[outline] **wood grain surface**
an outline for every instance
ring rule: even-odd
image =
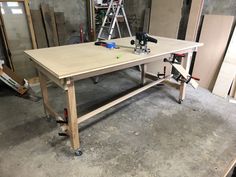
[[[134,54],[134,49],[130,48],[110,49],[100,46],[95,46],[93,42],[91,43],[87,43],[55,47],[45,49],[29,50],[25,52],[32,60],[52,74],[59,79],[64,78],[71,77],[87,73],[100,71],[101,70],[107,70],[110,68],[116,68],[122,66],[130,66],[130,67],[141,64],[147,63],[151,61],[156,61],[155,56],[156,57],[185,50],[190,50],[198,47],[202,45],[198,43],[159,37],[155,37],[159,40],[159,44],[150,43],[151,54],[145,55],[140,55]],[[130,46],[131,37],[113,40],[117,45]]]
[[[211,15],[205,15],[201,32],[200,38],[199,42],[204,43],[204,47],[203,47],[199,49],[196,57],[193,71],[193,75],[201,79],[199,83],[200,85],[201,86],[212,91],[218,74],[220,69],[220,67],[223,61],[227,46],[229,37],[231,32],[232,25],[233,25],[234,18],[233,16]]]

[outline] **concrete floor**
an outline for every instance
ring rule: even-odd
[[[236,155],[236,105],[228,103],[228,101],[215,96],[203,89],[194,90],[189,87],[186,101],[181,105],[177,104],[178,91],[168,86],[153,87],[145,92],[97,116],[80,126],[81,143],[83,152],[83,157],[75,157],[71,151],[69,139],[57,136],[58,128],[54,121],[45,121],[42,102],[35,103],[15,96],[8,90],[1,88],[0,93],[0,177],[7,177],[79,177],[166,177],[221,177],[227,167]],[[138,85],[139,74],[132,69],[101,77],[99,84],[94,85],[90,79],[78,82],[76,88],[79,105],[78,109],[81,115],[120,93]],[[52,105],[61,113],[65,105],[65,99],[60,89],[53,86],[49,88]]]

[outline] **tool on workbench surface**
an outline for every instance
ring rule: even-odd
[[[100,46],[107,47],[105,48],[112,49],[118,49],[118,48],[115,42],[105,42],[99,41],[94,43],[96,44],[95,45]]]
[[[136,35],[135,40],[131,40],[131,45],[135,45],[135,46],[134,50],[135,54],[141,55],[142,54],[149,54],[151,52],[147,45],[148,43],[149,42],[156,43],[158,42],[157,39],[153,38],[150,36],[145,32],[140,32],[136,33]]]
[[[170,58],[170,59],[165,58],[164,61],[165,62],[167,62],[171,64],[178,72],[179,73],[177,77],[174,77],[174,79],[178,82],[180,81],[186,83],[186,84],[190,84],[192,87],[196,89],[198,86],[198,82],[197,84],[196,80],[198,81],[201,79],[192,76],[184,69],[180,62],[176,60],[177,56],[181,56],[184,57],[184,55],[182,54],[172,54]]]
[[[121,33],[119,25],[118,18],[123,17],[126,24],[129,35],[131,37],[132,35],[127,18],[124,7],[124,0],[111,0],[102,25],[98,35],[97,41],[105,40],[109,40],[113,37],[112,36],[116,25],[120,39],[121,37]]]

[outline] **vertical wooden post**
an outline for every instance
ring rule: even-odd
[[[25,9],[26,17],[28,24],[28,26],[29,30],[32,43],[32,47],[33,49],[37,49],[37,46],[35,34],[33,26],[32,19],[29,6],[29,2],[28,0],[24,0],[24,5]]]
[[[182,66],[187,70],[185,71],[189,72],[191,63],[192,56],[192,52],[188,52],[190,53],[185,54],[185,56],[182,60]],[[185,82],[181,82],[180,89],[179,101],[181,104],[182,100],[183,102],[186,96],[186,84]]]
[[[142,64],[141,67],[141,84],[144,85],[146,84],[146,75],[147,65],[146,64]]]
[[[46,105],[48,105],[48,94],[47,85],[46,76],[39,71],[38,71],[40,83],[41,91],[43,98],[44,108],[45,114],[48,118],[49,114],[48,116]]]
[[[67,100],[68,118],[68,124],[70,137],[71,145],[74,150],[78,150],[80,147],[78,127],[77,118],[77,117],[76,98],[75,93],[74,81],[70,79],[67,82],[67,90],[66,92],[67,96]]]

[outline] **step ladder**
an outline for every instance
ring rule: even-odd
[[[105,40],[109,40],[113,37],[112,36],[116,25],[120,39],[121,37],[121,33],[119,24],[118,19],[119,17],[123,17],[127,27],[128,32],[130,37],[132,37],[131,31],[129,25],[126,14],[124,8],[124,0],[111,0],[102,25],[97,38],[97,41]]]

